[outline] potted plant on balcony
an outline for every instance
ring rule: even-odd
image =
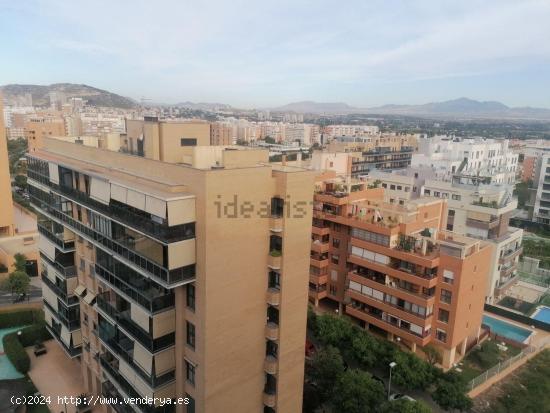
[[[281,252],[280,250],[276,250],[274,249],[270,251],[270,256],[275,257],[281,257]]]

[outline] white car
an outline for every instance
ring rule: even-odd
[[[395,393],[396,394],[392,394],[389,399],[391,401],[401,400],[405,400],[413,402],[416,401],[416,400],[409,396],[408,395]]]

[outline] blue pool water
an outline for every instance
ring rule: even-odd
[[[550,324],[550,307],[545,306],[541,306],[534,314],[532,318],[545,323]]]
[[[3,345],[3,337],[8,334],[21,329],[21,327],[16,327],[14,328],[0,329],[0,380],[9,379],[17,379],[25,377],[16,370],[5,354],[2,353],[4,352]]]
[[[491,332],[503,337],[519,342],[523,343],[530,336],[532,332],[530,330],[522,328],[510,323],[485,315],[484,314],[482,323],[490,327]]]

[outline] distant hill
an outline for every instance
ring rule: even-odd
[[[187,101],[185,102],[178,103],[174,106],[185,108],[196,110],[212,111],[225,110],[232,110],[233,108],[230,104],[217,103],[199,102],[195,103],[193,102]]]
[[[361,111],[345,103],[339,102],[326,102],[326,103],[310,101],[301,101],[292,103],[282,106],[270,109],[273,111],[287,112],[308,113],[344,113],[354,112]]]
[[[466,98],[461,98],[442,102],[435,102],[419,105],[387,105],[365,109],[366,113],[407,115],[412,116],[426,116],[448,118],[477,118],[500,119],[529,119],[550,120],[550,109],[523,107],[509,107],[499,102],[493,101],[478,101]]]
[[[88,105],[97,106],[122,108],[126,109],[135,107],[137,103],[131,99],[107,91],[82,84],[62,83],[47,85],[31,85],[11,84],[0,87],[4,96],[8,103],[15,97],[29,93],[32,95],[34,106],[49,106],[50,102],[49,97],[49,92],[61,92],[65,94],[67,98],[76,97],[80,97],[86,100]]]

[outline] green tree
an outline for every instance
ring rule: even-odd
[[[432,396],[433,400],[441,407],[447,410],[454,409],[465,411],[469,410],[473,404],[471,399],[466,394],[466,388],[464,383],[460,377],[455,373],[451,372],[446,372],[442,379],[438,381],[437,387]]]
[[[422,402],[405,400],[403,399],[385,403],[380,410],[380,413],[430,413],[432,410]]]
[[[347,318],[330,314],[324,314],[317,317],[317,330],[319,338],[323,343],[341,348],[345,346],[346,342],[350,339],[353,333],[353,326]]]
[[[17,252],[14,256],[14,265],[15,269],[14,271],[26,272],[26,266],[27,258],[24,254],[18,253]]]
[[[371,374],[358,370],[346,370],[334,384],[333,394],[330,402],[334,412],[359,413],[364,413],[375,412],[384,399],[385,395],[383,385],[372,379]]]
[[[329,400],[332,396],[334,383],[344,373],[344,363],[341,355],[338,349],[332,346],[328,346],[321,349],[314,355],[309,372],[309,377],[313,383],[317,386],[321,402]]]
[[[22,175],[16,175],[14,180],[16,185],[21,188],[26,188],[27,186],[27,180],[26,176]]]
[[[355,359],[360,363],[362,367],[372,367],[375,363],[377,356],[377,344],[376,339],[364,332],[360,332],[359,334],[356,334],[352,341],[352,354]]]
[[[9,275],[7,283],[9,288],[13,293],[20,294],[26,294],[28,291],[30,283],[30,279],[28,275],[24,272],[20,271],[14,271]]]
[[[401,351],[394,351],[394,361],[398,364],[393,370],[392,380],[398,385],[406,389],[426,389],[430,384],[434,382],[434,369],[432,366],[413,354]]]
[[[264,139],[264,141],[267,143],[274,144],[276,143],[275,139],[271,138],[273,137],[267,136]]]
[[[422,349],[426,356],[428,361],[431,365],[435,365],[436,363],[441,362],[441,356],[439,352],[436,348],[430,345],[427,346]]]

